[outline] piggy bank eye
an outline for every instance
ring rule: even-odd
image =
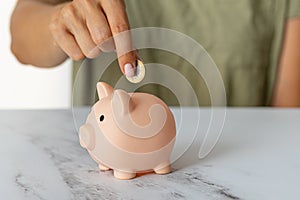
[[[104,119],[104,115],[101,115],[99,119],[100,119],[100,121],[101,123]]]

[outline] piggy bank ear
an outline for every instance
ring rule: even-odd
[[[104,82],[98,82],[97,85],[97,91],[99,99],[101,99],[108,96],[112,94],[114,90],[114,88],[110,86],[110,85]]]
[[[130,113],[133,109],[133,103],[134,102],[130,101],[130,95],[126,92],[123,90],[115,90],[114,94],[113,95],[112,102],[112,106],[115,108],[113,109],[119,113],[124,114]]]

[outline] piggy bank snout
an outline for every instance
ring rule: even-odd
[[[93,129],[89,124],[84,124],[86,125],[81,126],[79,132],[79,137],[80,145],[85,148],[89,150],[93,150],[95,147],[95,133]]]

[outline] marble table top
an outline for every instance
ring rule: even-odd
[[[173,165],[173,172],[166,175],[146,174],[131,180],[118,180],[114,178],[111,171],[103,172],[99,170],[96,163],[91,159],[86,150],[79,145],[77,129],[84,121],[90,108],[78,108],[73,112],[69,110],[12,111],[8,110],[0,111],[0,199],[143,199],[266,199],[300,199],[300,109],[243,108],[227,108],[225,122],[220,139],[209,155],[202,159],[197,157],[201,138],[194,141],[191,146]],[[192,130],[196,117],[194,108],[182,108],[188,115],[187,119],[180,123],[181,131],[175,145],[176,150]],[[210,108],[200,108],[201,116],[200,125],[197,134],[203,135],[203,123],[208,123]],[[179,109],[173,108],[177,123],[180,115]],[[73,115],[76,119],[74,124]]]

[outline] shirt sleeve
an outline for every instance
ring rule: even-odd
[[[287,17],[289,18],[300,17],[300,0],[289,0],[288,11],[288,15]]]

